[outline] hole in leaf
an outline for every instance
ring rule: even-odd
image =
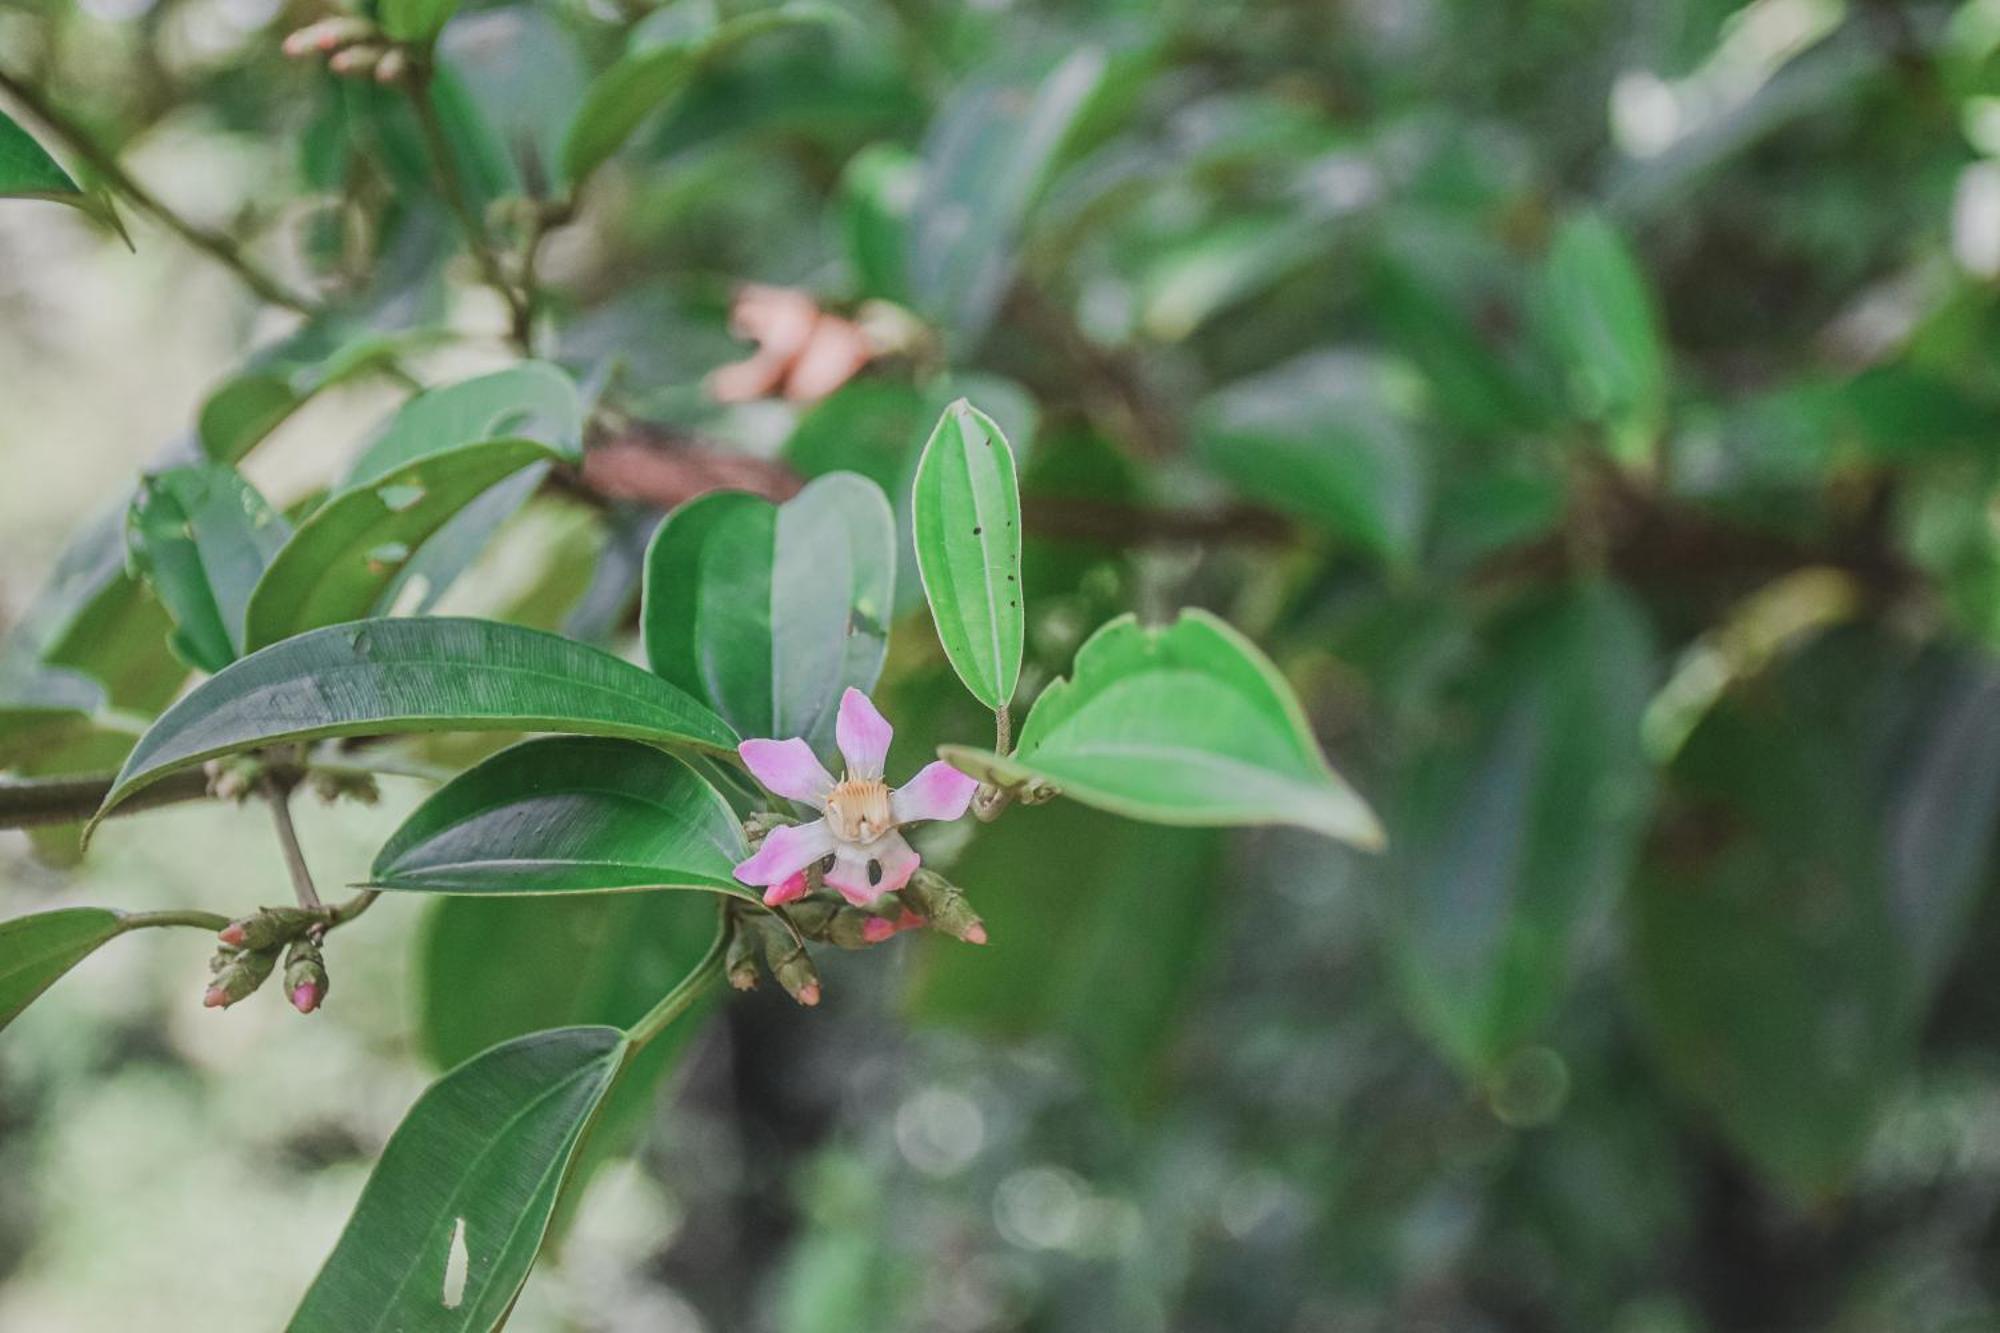
[[[469,1275],[469,1251],[466,1240],[466,1222],[462,1216],[456,1219],[448,1253],[441,1297],[443,1308],[456,1309],[463,1301]]]
[[[411,553],[409,546],[401,542],[388,542],[371,549],[365,553],[365,559],[371,573],[382,573],[401,564],[408,559]]]
[[[422,501],[426,494],[425,487],[412,483],[382,485],[376,492],[377,497],[390,512],[404,512]]]
[[[397,589],[394,600],[385,614],[398,617],[416,614],[425,604],[431,590],[431,580],[422,573],[410,575]]]

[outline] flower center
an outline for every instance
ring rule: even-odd
[[[876,840],[894,827],[889,787],[881,780],[849,777],[835,785],[827,798],[825,814],[830,829],[839,840],[852,844],[866,844]]]

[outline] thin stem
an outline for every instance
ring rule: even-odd
[[[996,711],[996,732],[995,753],[1005,757],[1011,749],[1011,735],[1012,729],[1010,707],[1004,703]]]
[[[118,193],[194,247],[227,268],[261,299],[306,315],[316,313],[317,305],[268,273],[246,255],[233,239],[187,220],[124,170],[113,154],[100,146],[88,133],[62,113],[36,89],[0,70],[0,89],[31,112],[47,131]]]
[[[115,782],[115,773],[98,773],[59,777],[0,780],[0,829],[56,826],[84,821],[96,814]],[[211,798],[207,776],[198,767],[173,774],[140,790],[108,813],[106,818],[117,818],[169,805]],[[378,764],[316,759],[307,764],[302,775],[322,772],[339,777],[386,776],[441,782],[453,775],[445,769],[393,760]]]
[[[299,843],[289,808],[290,788],[267,771],[260,779],[260,784],[272,809],[274,821],[299,906],[313,912],[325,911],[325,907],[318,894]]]
[[[230,924],[230,918],[217,913],[191,909],[153,911],[128,914],[122,917],[119,926],[120,932],[157,927],[189,927],[211,932],[219,932]]]
[[[515,341],[526,351],[527,334],[532,322],[532,304],[523,299],[508,280],[481,221],[472,208],[458,171],[448,139],[431,94],[433,84],[431,68],[424,64],[403,81],[437,178],[439,192],[461,228],[484,281],[501,295],[509,309]]]
[[[685,1012],[722,977],[724,957],[729,930],[726,924],[720,924],[709,950],[688,974],[628,1031],[628,1039],[634,1053],[642,1049]]]

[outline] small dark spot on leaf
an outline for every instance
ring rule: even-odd
[[[983,528],[979,525],[975,525],[972,530],[974,536],[982,535]]]

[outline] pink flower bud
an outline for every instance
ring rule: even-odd
[[[218,1008],[227,1007],[230,1002],[230,997],[227,989],[221,984],[212,985],[204,994],[203,1007]]]
[[[766,889],[763,900],[767,906],[776,906],[795,901],[806,896],[808,889],[807,873],[802,869],[780,882]]]
[[[300,983],[292,989],[290,997],[293,1006],[300,1014],[309,1014],[315,1011],[322,999],[321,989],[314,983]]]
[[[877,944],[888,940],[898,932],[898,924],[886,918],[872,917],[863,926],[863,939],[870,944]]]

